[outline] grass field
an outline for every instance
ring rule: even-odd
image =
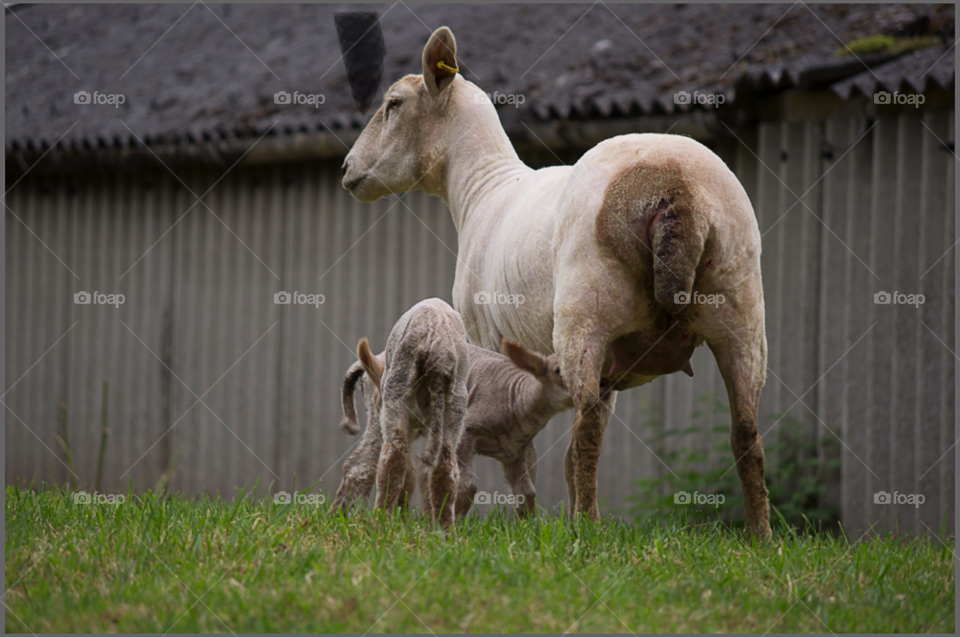
[[[499,515],[470,519],[448,537],[432,529],[418,513],[406,518],[365,511],[347,518],[329,513],[325,505],[277,505],[270,499],[129,495],[123,504],[76,504],[66,490],[5,490],[6,537],[5,626],[7,632],[533,632],[955,632],[953,539],[865,539],[855,543],[827,535],[798,534],[779,527],[772,542],[758,545],[716,522],[697,526],[678,518],[637,526],[610,518],[598,524],[571,521],[543,512],[536,521],[519,521]]]

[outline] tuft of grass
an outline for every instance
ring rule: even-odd
[[[849,55],[863,55],[877,53],[896,55],[935,46],[941,43],[941,39],[934,35],[922,35],[907,37],[900,37],[884,34],[875,34],[854,39],[838,49],[834,52],[836,57],[841,57]]]
[[[778,526],[771,542],[759,542],[717,521],[696,526],[677,516],[635,525],[612,517],[599,523],[569,520],[540,509],[537,519],[519,521],[501,511],[467,519],[447,536],[415,512],[405,516],[364,509],[349,516],[328,510],[328,505],[278,504],[241,491],[235,498],[127,493],[123,504],[75,504],[68,489],[42,486],[38,490],[6,489],[6,631],[11,632],[352,632],[636,632],[954,632],[954,546],[951,537],[907,539],[886,535],[854,540]]]

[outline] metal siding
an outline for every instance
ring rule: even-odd
[[[780,334],[781,302],[780,286],[781,278],[781,219],[786,211],[781,200],[782,184],[779,177],[781,157],[781,123],[761,123],[758,128],[757,167],[757,197],[755,208],[762,240],[761,266],[763,277],[765,308],[765,323],[768,345],[768,369],[782,370]],[[758,425],[765,445],[769,446],[777,439],[775,426],[779,424],[782,385],[769,375],[762,393],[758,413]]]
[[[846,230],[850,251],[845,254],[846,303],[852,306],[852,311],[846,312],[843,351],[851,350],[846,354],[843,389],[842,431],[837,432],[846,445],[840,450],[840,501],[841,521],[856,534],[866,529],[868,508],[874,504],[869,489],[873,469],[868,468],[870,460],[868,439],[871,434],[870,414],[868,393],[864,390],[870,381],[870,335],[863,338],[872,324],[871,318],[872,296],[877,280],[857,257],[869,264],[871,239],[871,181],[873,138],[872,134],[861,139],[842,161],[849,162],[846,210],[847,219]],[[849,130],[859,132],[859,122],[848,122]],[[855,142],[854,135],[848,135],[849,143]]]
[[[843,393],[849,361],[845,354],[852,343],[846,343],[844,327],[851,305],[855,307],[865,296],[864,291],[853,294],[846,287],[847,272],[851,238],[847,232],[847,203],[852,165],[848,150],[855,140],[854,133],[856,122],[845,119],[831,119],[826,122],[825,138],[834,150],[832,159],[825,160],[824,171],[821,223],[817,222],[821,251],[819,333],[819,363],[814,381],[817,385],[810,395],[812,399],[815,395],[819,414],[818,428],[820,467],[820,478],[833,478],[823,486],[827,487],[822,500],[824,505],[837,507],[841,505],[840,483],[829,466],[830,462],[839,456],[843,443]],[[843,469],[857,471],[856,459],[848,455],[843,457]]]
[[[892,454],[891,449],[893,425],[892,405],[894,391],[893,324],[886,307],[873,304],[872,295],[891,283],[896,266],[893,259],[895,207],[897,163],[897,119],[881,116],[873,130],[873,152],[870,259],[868,263],[879,279],[872,281],[873,289],[866,291],[870,294],[867,306],[871,325],[876,324],[864,341],[870,345],[870,378],[866,387],[868,395],[867,429],[868,457],[864,459],[867,466],[873,467],[877,477],[870,475],[869,495],[883,490],[891,491]],[[870,526],[881,523],[892,529],[894,524],[887,508],[872,506],[874,496],[870,495],[865,523]]]
[[[942,282],[944,339],[946,348],[939,353],[943,361],[944,378],[939,399],[940,407],[941,455],[936,466],[940,473],[941,494],[940,515],[944,521],[945,531],[948,535],[955,535],[955,524],[956,448],[952,442],[956,436],[955,407],[955,380],[956,358],[955,331],[956,241],[955,176],[956,164],[950,161],[946,167],[946,191],[943,210],[944,234],[951,248],[947,251],[940,269]],[[955,112],[951,110],[946,116],[949,132],[946,140],[955,140]]]
[[[917,461],[915,450],[916,425],[919,415],[918,389],[920,333],[921,327],[913,307],[890,305],[883,308],[891,311],[894,330],[894,349],[893,372],[894,376],[891,475],[891,492],[916,493]],[[919,237],[918,208],[922,172],[921,145],[923,136],[927,134],[918,117],[900,116],[898,120],[898,160],[894,252],[895,268],[894,275],[889,281],[892,289],[907,294],[917,293],[919,286]],[[913,531],[918,525],[916,510],[904,506],[892,506],[898,521],[898,527]]]
[[[943,325],[942,269],[935,268],[935,272],[926,273],[935,260],[940,258],[949,245],[944,234],[943,219],[948,178],[947,171],[955,161],[939,140],[947,140],[948,124],[943,113],[929,112],[924,115],[921,143],[922,158],[919,209],[920,245],[917,262],[920,275],[915,292],[924,294],[925,303],[911,313],[921,322],[919,340],[919,372],[916,378],[918,390],[919,413],[914,425],[914,447],[916,455],[916,480],[913,492],[923,494],[926,500],[917,510],[919,524],[913,530],[924,533],[926,527],[938,532],[940,527],[942,494],[939,472],[935,470],[935,463],[952,440],[940,439],[940,395],[944,390],[943,361],[939,353],[944,349],[942,341],[947,330],[952,331],[952,326]]]
[[[338,167],[329,162],[231,170],[204,198],[212,213],[195,198],[169,174],[84,181],[28,177],[11,193],[9,206],[82,278],[79,282],[10,214],[7,223],[8,331],[6,369],[11,381],[19,377],[76,319],[81,321],[9,394],[7,403],[43,440],[44,446],[7,412],[7,479],[66,479],[66,471],[55,458],[61,396],[67,400],[77,473],[92,486],[99,435],[102,380],[109,379],[111,436],[104,471],[105,489],[123,489],[124,471],[139,489],[153,487],[171,458],[182,453],[171,487],[232,495],[240,485],[293,489],[320,479],[328,495],[337,487],[344,458],[358,441],[340,432],[340,383],[359,337],[367,336],[379,352],[393,323],[414,303],[432,295],[451,301],[457,235],[443,201],[419,191],[369,204],[356,203],[339,185]],[[821,447],[821,461],[840,457],[840,472],[822,471],[827,503],[840,505],[843,522],[856,533],[879,521],[895,523],[887,508],[873,505],[872,494],[881,489],[926,493],[925,509],[896,511],[902,525],[916,531],[953,521],[953,424],[954,340],[953,161],[916,118],[882,118],[866,139],[842,157],[860,130],[857,120],[762,124],[718,145],[717,151],[739,176],[755,208],[761,233],[770,371],[758,414],[767,445],[778,440],[777,415],[814,387],[790,412],[808,442],[838,434],[847,446],[835,451]],[[725,433],[686,434],[662,442],[663,433],[689,428],[702,398],[712,392],[725,404],[725,389],[708,348],[698,348],[693,357],[694,379],[678,374],[619,395],[604,441],[599,479],[603,512],[625,512],[636,478],[667,475],[669,450],[707,450],[701,469],[729,466],[733,458],[712,448]],[[569,411],[555,418],[538,437],[538,497],[548,508],[566,500],[563,460],[574,418]],[[873,305],[872,294],[880,289],[925,293],[928,301],[917,311]],[[72,294],[79,290],[126,293],[122,309],[73,305]],[[274,305],[273,294],[279,291],[325,294],[321,308]],[[505,490],[498,463],[478,457],[474,468],[486,490]],[[952,113],[929,113],[923,121],[942,139],[953,139]],[[221,174],[195,173],[183,178],[198,196],[211,187]],[[836,148],[832,160],[820,157],[824,140]],[[918,277],[946,250],[948,255],[917,284]],[[918,316],[945,341],[945,348],[919,323]],[[875,320],[874,330],[840,360]],[[857,257],[877,273],[879,283]]]

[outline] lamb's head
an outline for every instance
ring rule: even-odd
[[[543,408],[552,414],[573,407],[573,402],[568,389],[561,375],[559,359],[555,354],[544,356],[527,348],[518,342],[508,338],[503,338],[501,347],[504,355],[517,367],[531,374],[538,382],[539,395],[534,397]]]
[[[463,123],[475,117],[475,111],[486,108],[485,116],[497,119],[496,111],[489,101],[475,98],[483,94],[478,87],[458,76],[455,38],[448,27],[440,27],[431,36],[422,53],[422,75],[408,75],[394,83],[385,93],[383,102],[359,137],[343,163],[343,186],[359,201],[370,202],[393,193],[422,189],[431,194],[442,194],[446,152],[463,133]]]

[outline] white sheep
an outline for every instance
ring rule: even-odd
[[[501,463],[506,481],[520,506],[518,513],[525,516],[534,510],[536,499],[536,454],[534,438],[555,414],[572,407],[572,400],[563,382],[556,356],[542,356],[509,339],[504,339],[502,344],[504,355],[468,344],[469,370],[467,376],[468,403],[457,453],[459,472],[459,484],[455,507],[457,517],[465,515],[472,506],[478,486],[471,464],[475,454],[495,458]],[[343,465],[343,477],[333,506],[346,506],[355,499],[369,495],[382,443],[375,401],[376,386],[358,362],[351,366],[343,380],[342,393],[344,417],[340,427],[352,435],[359,433],[353,397],[355,384],[359,381],[367,408],[368,424],[358,447]],[[414,468],[408,465],[404,487],[408,499],[412,494],[414,483]],[[426,514],[432,514],[431,500],[423,496],[423,507]],[[421,493],[426,494],[425,472],[420,472]],[[385,356],[382,352],[377,358],[382,362]]]
[[[421,189],[446,200],[458,232],[457,266],[453,292],[454,307],[461,313],[472,343],[495,350],[505,335],[542,354],[556,353],[575,407],[574,430],[564,461],[571,511],[598,520],[597,471],[603,434],[614,408],[615,393],[679,371],[692,372],[689,362],[695,347],[705,342],[711,349],[727,388],[732,417],[731,446],[743,489],[746,527],[760,536],[769,536],[769,513],[762,442],[757,427],[757,407],[766,372],[763,290],[760,265],[760,234],[750,201],[736,177],[716,154],[692,139],[676,135],[632,134],[609,138],[584,154],[574,165],[532,169],[521,162],[484,91],[459,75],[452,31],[442,26],[432,34],[422,53],[422,75],[408,75],[393,84],[343,163],[343,185],[356,199],[369,202],[399,192]],[[523,304],[477,302],[496,294],[523,295]]]

